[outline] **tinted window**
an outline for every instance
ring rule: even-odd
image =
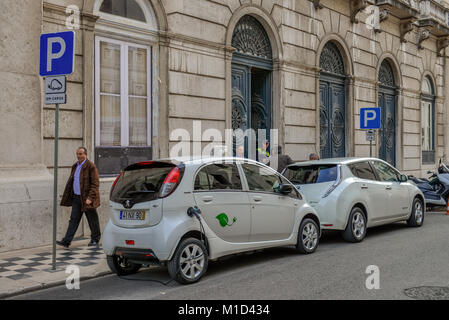
[[[146,22],[146,18],[142,10],[135,0],[104,0],[99,11],[103,12],[123,17],[140,21]]]
[[[357,163],[349,165],[349,167],[354,176],[355,176],[362,179],[371,180],[377,180],[377,179],[372,168],[368,162],[360,162],[362,163]]]
[[[169,172],[175,167],[173,165],[159,164],[152,167],[128,171],[126,171],[121,175],[116,184],[111,195],[111,200],[115,202],[121,202],[125,200],[133,200],[135,203],[153,200],[157,198],[162,185]]]
[[[199,191],[204,190],[242,190],[241,180],[239,175],[237,166],[230,164],[213,164],[203,168],[198,174],[195,180],[195,190]]]
[[[397,173],[393,168],[386,164],[378,161],[373,161],[372,163],[380,179],[380,180],[384,181],[395,182],[399,182],[399,178]]]
[[[310,166],[291,166],[286,169],[283,175],[294,184],[312,184],[317,183],[332,182],[337,180],[338,174],[338,169],[337,165],[314,165]]]
[[[249,164],[244,164],[242,165],[246,178],[247,178],[249,190],[254,191],[268,192],[279,193],[279,188],[282,183],[281,177],[266,168],[255,165]]]

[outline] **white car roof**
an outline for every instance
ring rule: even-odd
[[[297,162],[289,166],[298,166],[317,165],[326,165],[341,164],[346,165],[357,162],[374,160],[383,162],[383,160],[375,158],[363,157],[351,157],[349,158],[334,158],[317,160],[302,162]]]
[[[244,158],[230,157],[208,157],[195,156],[191,157],[180,157],[168,158],[156,160],[157,161],[168,161],[176,163],[176,162],[181,163],[183,163],[187,165],[200,165],[210,163],[223,161],[230,162],[241,162],[252,163],[256,164],[263,165],[263,164],[254,160]]]

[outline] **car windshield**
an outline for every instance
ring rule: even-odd
[[[128,171],[126,171],[121,175],[116,184],[111,195],[111,201],[116,202],[121,202],[125,200],[133,200],[135,203],[154,200],[158,198],[159,192],[165,179],[169,173],[174,167],[174,165],[170,165],[163,163],[158,164],[154,164],[150,167]]]
[[[329,182],[333,182],[337,180],[338,172],[337,165],[312,165],[308,166],[291,166],[286,169],[284,173],[285,177],[295,184],[312,184]]]

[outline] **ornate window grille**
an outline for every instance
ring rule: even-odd
[[[267,34],[260,22],[254,17],[247,15],[242,18],[238,23],[233,34],[232,45],[238,53],[255,57],[272,60],[272,48]]]
[[[337,46],[332,42],[328,42],[323,49],[320,58],[320,66],[323,72],[345,76],[345,68],[343,59]]]

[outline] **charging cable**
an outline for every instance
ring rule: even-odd
[[[200,218],[201,210],[196,206],[188,209],[187,214],[191,217],[195,216],[199,222],[200,223],[201,235],[201,240],[207,249],[208,249],[207,243],[203,237],[204,234],[205,236],[205,232],[204,225],[203,227],[201,216]]]

